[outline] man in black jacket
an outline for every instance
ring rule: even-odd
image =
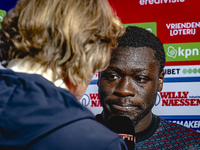
[[[125,116],[130,118],[134,126],[136,142],[135,145],[135,149],[155,149],[153,150],[162,149],[192,149],[200,149],[200,134],[190,129],[183,126],[166,121],[152,113],[152,109],[156,101],[157,93],[161,91],[163,87],[164,72],[163,70],[165,63],[165,54],[163,45],[158,38],[147,30],[137,27],[127,27],[125,35],[117,39],[119,44],[117,48],[113,50],[110,63],[107,69],[99,73],[98,88],[99,86],[99,98],[103,107],[103,113],[96,116],[96,117],[99,122],[106,124],[109,119],[114,116]]]

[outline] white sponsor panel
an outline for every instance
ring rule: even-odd
[[[157,99],[155,105],[153,109],[153,113],[157,115],[163,116],[168,115],[200,115],[200,97],[199,88],[196,87],[200,87],[200,82],[181,82],[179,83],[164,83],[164,85],[163,90],[159,93],[158,94]],[[98,87],[96,84],[92,84],[88,86],[88,87],[85,94],[80,101],[80,103],[84,105],[87,108],[95,115],[101,113],[103,109],[101,107],[98,95]]]
[[[95,115],[101,113],[103,109],[100,104],[99,98],[98,95],[98,86],[95,84],[91,84],[93,85],[89,85],[86,91],[84,96],[81,98],[80,103],[87,108]]]
[[[153,113],[157,114],[158,115],[199,115],[200,113],[200,90],[196,87],[200,87],[200,82],[182,82],[180,83],[164,83],[164,86],[162,91],[158,94],[157,98],[156,103],[153,109]]]
[[[200,65],[193,65],[189,66],[165,66],[164,68],[165,74],[165,78],[170,77],[200,77]]]

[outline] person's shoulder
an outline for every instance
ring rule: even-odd
[[[86,124],[90,124],[91,126],[90,131],[86,131],[88,132],[86,133],[90,132],[91,137],[92,136],[97,134],[96,139],[92,138],[93,142],[99,143],[99,141],[103,141],[101,142],[105,144],[103,147],[99,145],[99,147],[102,147],[98,150],[103,149],[107,150],[114,149],[125,149],[126,145],[123,139],[116,133],[112,131],[102,124],[96,121],[97,120],[93,120],[89,119],[91,120],[85,120],[82,122],[81,125],[83,128],[84,124],[83,122],[85,121]],[[94,148],[97,150],[99,149]]]
[[[92,149],[99,150],[112,150],[110,149],[117,150],[125,150],[127,149],[125,143],[121,137],[115,133],[111,131],[106,127],[99,123],[95,120],[90,118],[83,118],[85,119],[78,120],[71,123],[57,130],[46,137],[45,137],[30,147],[30,150],[33,149],[37,149],[37,147],[44,147],[49,150],[54,149],[61,149],[61,150],[65,148],[69,149],[78,150]],[[55,141],[50,143],[48,141]]]

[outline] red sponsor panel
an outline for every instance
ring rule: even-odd
[[[169,43],[175,43],[196,42],[200,42],[200,18],[196,16],[200,16],[199,5],[200,7],[200,0],[122,0],[124,1],[118,0],[109,0],[110,3],[123,23],[125,24],[130,23],[155,22],[157,23],[157,35],[161,40],[164,44]]]
[[[200,65],[200,60],[198,61],[181,61],[167,62],[166,61],[165,66],[181,66],[194,65]]]

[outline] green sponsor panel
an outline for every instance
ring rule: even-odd
[[[0,9],[0,22],[2,22],[3,19],[6,14],[6,11]],[[1,28],[1,24],[0,25],[0,30]]]
[[[147,23],[140,23],[126,24],[123,25],[127,26],[135,26],[139,27],[144,28],[147,30],[148,30],[153,33],[153,34],[157,36],[157,23],[155,22],[149,22]]]
[[[166,61],[193,61],[200,60],[200,42],[195,42],[197,43],[183,43],[167,44],[163,44],[165,50],[166,56]]]

